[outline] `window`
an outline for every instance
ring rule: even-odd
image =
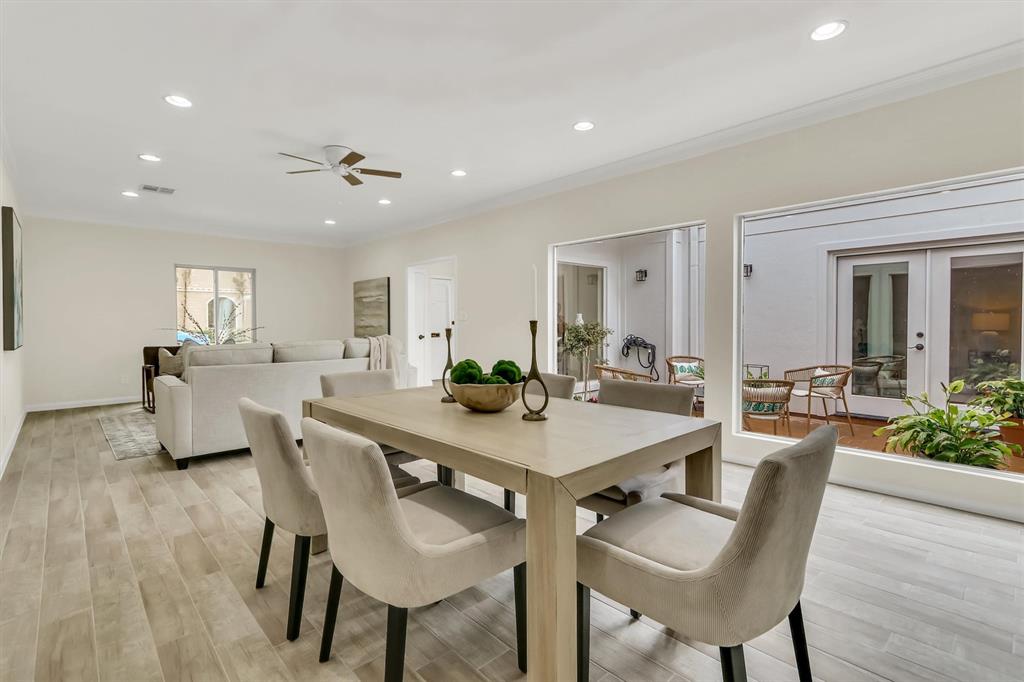
[[[176,322],[177,342],[191,340],[201,344],[226,344],[251,342],[256,340],[255,312],[255,271],[251,269],[223,268],[178,265],[176,269]]]

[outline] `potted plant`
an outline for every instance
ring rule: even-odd
[[[581,360],[583,371],[584,393],[584,401],[589,396],[589,372],[592,362],[592,358],[601,359],[602,355],[601,351],[607,337],[613,332],[598,322],[583,322],[566,326],[563,337],[563,349],[571,355]]]
[[[1017,377],[1008,377],[1001,380],[986,381],[977,385],[979,395],[973,400],[972,404],[991,409],[995,414],[1006,415],[1000,429],[1004,441],[1024,447],[1024,379]]]
[[[941,461],[996,469],[1005,466],[1005,458],[1021,451],[1021,446],[1002,442],[996,429],[1006,423],[1002,414],[971,405],[959,405],[948,400],[951,395],[964,391],[964,381],[958,380],[943,388],[946,398],[946,407],[938,407],[930,402],[927,393],[916,396],[909,396],[903,401],[913,410],[912,414],[890,418],[889,424],[876,430],[875,435],[880,436],[889,433],[885,448],[888,453],[897,450],[913,456],[920,456]]]
[[[494,364],[490,373],[484,373],[481,366],[475,360],[465,359],[454,365],[450,374],[450,382],[452,395],[459,404],[473,411],[480,412],[501,412],[519,399],[523,377],[521,369],[513,360],[499,360]]]

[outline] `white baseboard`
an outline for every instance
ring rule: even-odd
[[[30,405],[26,407],[26,412],[35,412],[107,405],[137,402],[141,405],[141,401],[138,395],[127,396],[97,399]]]
[[[2,477],[8,463],[15,447],[26,417],[26,413],[22,412],[17,425],[8,443],[4,444],[3,450],[0,454],[0,477]]]

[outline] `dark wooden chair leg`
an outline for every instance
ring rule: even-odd
[[[268,517],[265,521],[265,525],[263,535],[256,579],[256,588],[258,589],[264,586],[269,558],[274,532],[275,525]]]
[[[590,631],[590,588],[581,583],[577,583],[577,682],[589,682]]]
[[[505,488],[504,493],[504,509],[509,512],[515,514],[516,510],[516,492]]]
[[[642,614],[638,611],[633,609],[630,609],[630,614],[633,619],[636,620],[640,619]]]
[[[180,459],[176,459],[175,462],[177,470],[185,470],[189,467],[190,458],[182,458]]]
[[[516,621],[516,642],[518,667],[523,673],[527,673],[527,612],[526,589],[526,563],[521,563],[513,568],[515,613]]]
[[[437,479],[440,484],[451,487],[454,483],[454,470],[448,467],[438,464],[437,467]]]
[[[311,542],[311,538],[307,536],[296,536],[294,547],[289,606],[286,636],[289,641],[293,641],[298,638],[301,626],[303,604]]]
[[[812,677],[807,644],[801,607],[799,600],[788,616],[798,673],[800,682],[812,682]]]
[[[404,675],[404,665],[408,609],[389,605],[388,609],[384,682],[402,682]]]
[[[723,675],[723,682],[746,682],[746,677],[744,657],[742,644],[730,647],[720,647],[721,664]]]
[[[596,519],[596,523],[601,523],[604,519],[604,515],[600,513],[595,513]]]
[[[343,582],[343,576],[332,561],[332,571],[326,608],[319,659],[321,663],[326,662],[330,658],[333,639]]]

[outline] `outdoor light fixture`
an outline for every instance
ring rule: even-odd
[[[647,276],[648,274],[646,269],[639,269],[635,271],[635,280],[638,282],[643,282],[647,280]]]

